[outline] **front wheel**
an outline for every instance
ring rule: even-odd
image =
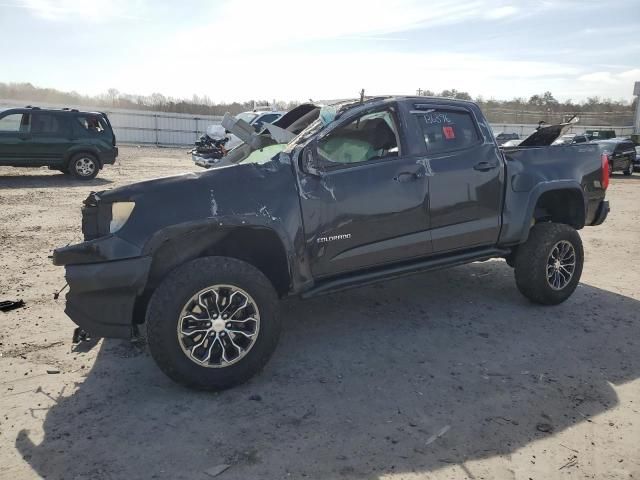
[[[528,240],[518,248],[515,264],[515,277],[517,286],[521,293],[533,302],[546,305],[554,305],[563,302],[573,293],[577,286],[583,269],[584,255],[582,243],[578,232],[573,228],[567,225],[554,223],[539,223],[532,228]]]
[[[266,363],[275,349],[280,333],[277,295],[270,281],[258,270],[249,264],[232,258],[220,257],[206,257],[190,261],[170,273],[152,295],[147,311],[147,339],[151,354],[162,371],[173,380],[189,387],[205,390],[221,390],[244,382],[257,373]]]

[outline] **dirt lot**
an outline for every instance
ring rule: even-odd
[[[358,479],[383,478],[461,479],[640,478],[640,270],[636,261],[640,246],[640,174],[630,178],[615,176],[608,194],[613,209],[605,225],[582,231],[587,259],[581,285],[571,299],[559,307],[538,307],[527,302],[515,289],[512,271],[503,261],[484,262],[306,301],[290,300],[283,305],[284,331],[279,347],[264,372],[246,385],[218,394],[195,393],[173,384],[157,368],[144,348],[125,341],[108,340],[71,346],[72,323],[63,313],[64,301],[52,297],[64,284],[63,269],[50,265],[51,249],[81,239],[79,206],[88,193],[148,178],[196,170],[183,150],[122,148],[121,165],[105,169],[91,184],[74,182],[54,171],[0,168],[0,300],[23,298],[27,307],[0,315],[0,478],[107,479],[211,479],[217,465],[230,465],[219,479],[331,478]]]

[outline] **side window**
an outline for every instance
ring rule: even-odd
[[[58,116],[54,114],[44,113],[34,113],[31,130],[31,134],[47,134],[54,135],[63,133],[63,125]]]
[[[0,132],[12,132],[29,133],[29,114],[15,113],[17,114],[10,114],[0,118]]]
[[[387,110],[364,115],[344,126],[337,128],[318,142],[318,155],[327,162],[346,164],[359,163],[384,158],[399,156],[398,131],[392,113]]]
[[[91,134],[100,134],[107,130],[103,119],[95,115],[81,115],[76,117],[75,118],[75,125],[76,129],[79,126],[80,131],[85,132]]]
[[[423,135],[426,146],[429,153],[440,153],[465,148],[471,146],[479,141],[479,137],[472,118],[470,114],[465,112],[449,110],[434,109],[423,112],[414,112],[417,116]]]

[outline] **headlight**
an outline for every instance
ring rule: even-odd
[[[135,202],[116,202],[112,204],[112,213],[109,228],[110,233],[114,233],[118,231],[125,225],[131,214],[135,206]]]

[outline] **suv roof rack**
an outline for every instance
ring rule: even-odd
[[[24,108],[26,108],[36,110],[40,110],[40,107],[28,105]]]

